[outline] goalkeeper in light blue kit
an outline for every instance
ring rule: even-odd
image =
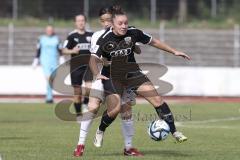
[[[52,89],[49,83],[53,79],[50,79],[50,77],[52,73],[57,67],[60,62],[61,65],[65,61],[63,56],[62,56],[60,39],[59,38],[57,35],[55,35],[53,26],[50,26],[50,25],[46,27],[45,32],[46,32],[45,35],[41,35],[38,40],[37,48],[37,52],[36,56],[33,61],[32,65],[35,69],[39,62],[42,67],[43,71],[47,81],[47,88],[46,99],[46,103],[53,103],[53,96]]]

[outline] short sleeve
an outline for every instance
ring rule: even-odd
[[[91,40],[91,45],[90,49],[91,55],[95,56],[99,58],[101,57],[102,53],[100,46],[101,38],[100,40],[101,35],[105,32],[103,31],[99,31],[95,33],[94,33]]]
[[[137,42],[140,42],[144,44],[149,44],[151,42],[152,38],[152,36],[146,33],[145,33],[142,31],[138,29],[136,29],[136,36]]]
[[[94,46],[91,46],[90,52],[92,53],[90,54],[96,57],[101,58],[102,52],[100,46],[101,45],[97,42]]]
[[[66,40],[64,42],[62,46],[62,48],[66,48],[71,49],[74,47],[72,43],[72,39],[71,36],[68,36]]]

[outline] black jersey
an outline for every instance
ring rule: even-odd
[[[83,34],[79,34],[76,30],[69,33],[69,34],[67,38],[64,43],[64,48],[72,49],[76,46],[80,48],[79,54],[90,54],[90,50],[89,52],[90,46],[91,38],[93,34],[93,32],[86,32]],[[72,54],[72,57],[77,56],[77,54]]]
[[[118,36],[114,34],[111,27],[106,30],[98,39],[95,46],[91,50],[92,54],[98,57],[103,57],[107,59],[108,61],[112,61],[112,66],[115,60],[128,57],[128,62],[131,62],[136,63],[136,61],[133,53],[134,49],[135,43],[139,42],[145,44],[147,44],[151,42],[152,37],[149,35],[140,30],[135,28],[136,27],[129,27],[126,34],[123,36]],[[102,73],[106,76],[109,76],[110,70],[110,66],[106,67],[103,67]]]
[[[63,48],[74,49],[72,48],[76,47],[76,46],[80,48],[79,54],[72,54],[71,57],[72,59],[77,56],[82,55],[88,55],[90,58],[90,48],[91,38],[93,34],[93,32],[85,32],[84,34],[80,34],[76,31],[78,30],[73,30],[75,31],[70,32],[67,38],[64,42]],[[70,65],[71,71],[75,69],[81,65],[77,61],[73,60],[72,60]]]

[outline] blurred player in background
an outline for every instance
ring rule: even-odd
[[[133,51],[135,42],[140,42],[144,44],[148,44],[154,47],[168,52],[176,56],[179,56],[189,60],[191,58],[184,53],[179,51],[156,39],[140,30],[133,27],[128,27],[128,19],[126,14],[120,8],[116,10],[112,17],[113,24],[111,28],[109,28],[101,35],[97,41],[96,46],[93,50],[91,50],[92,55],[90,61],[90,66],[93,73],[96,79],[103,79],[104,90],[107,91],[106,103],[108,108],[106,114],[103,115],[99,126],[95,136],[95,145],[101,146],[103,141],[103,136],[106,129],[110,124],[114,121],[121,109],[121,96],[124,90],[129,87],[133,87],[136,93],[141,96],[145,98],[155,109],[159,118],[165,120],[170,127],[170,131],[177,142],[182,142],[187,140],[187,137],[180,132],[176,130],[174,119],[173,115],[167,103],[164,102],[163,99],[157,92],[150,80],[144,75],[136,62]],[[103,59],[101,58],[105,58],[109,61],[112,61],[111,66],[106,67],[104,66],[101,72],[101,74],[96,64]],[[127,78],[125,77],[125,73],[128,74]],[[124,75],[120,76],[121,73],[124,73]]]
[[[87,58],[87,62],[89,61],[90,55],[90,50],[89,52],[91,39],[93,33],[91,32],[87,32],[85,28],[86,26],[86,18],[84,15],[80,14],[75,16],[75,24],[76,28],[74,31],[70,32],[67,38],[64,42],[63,49],[63,54],[70,55],[71,55],[70,66],[71,83],[74,89],[74,105],[76,112],[77,116],[81,115],[82,111],[87,108],[88,101],[88,97],[85,96],[83,102],[83,106],[82,103],[82,97],[83,93],[88,96],[91,85],[92,78],[92,74],[88,68],[88,66],[81,66],[81,62],[79,62],[75,59],[79,58],[78,56],[82,56],[80,58]],[[85,89],[83,92],[82,85],[84,79],[85,85]]]
[[[74,152],[74,156],[82,156],[84,151],[86,137],[89,129],[91,125],[93,119],[97,113],[98,110],[101,104],[104,100],[105,98],[103,89],[103,85],[101,80],[95,80],[97,81],[93,81],[92,87],[90,92],[88,108],[89,112],[83,115],[83,119],[81,122],[81,126],[78,144]],[[122,130],[124,138],[124,155],[131,156],[142,156],[142,152],[141,154],[136,148],[133,148],[132,141],[132,140],[134,133],[134,129],[132,113],[132,105],[135,105],[135,95],[133,91],[131,90],[125,90],[123,95],[122,98],[121,115],[122,123]],[[104,29],[100,31],[95,32],[92,37],[91,44],[91,49],[95,47],[97,39],[103,34],[108,27],[111,27],[112,23],[112,11],[116,8],[112,7],[105,7],[101,9],[100,8],[99,14],[100,22],[102,26]],[[140,48],[137,46],[135,46],[134,52],[138,54],[142,53],[141,52]],[[108,66],[110,62],[105,59],[104,64],[102,65]],[[96,144],[95,144],[96,147],[102,147]],[[99,66],[100,69],[103,66]]]
[[[42,67],[43,71],[47,81],[47,88],[46,99],[46,103],[53,103],[53,96],[52,89],[50,85],[50,82],[54,80],[50,77],[53,72],[57,67],[60,62],[61,65],[65,61],[61,51],[61,45],[59,37],[55,34],[53,26],[49,25],[48,25],[45,30],[45,35],[41,35],[38,40],[36,57],[34,59],[32,65],[35,69],[39,63],[39,61]]]

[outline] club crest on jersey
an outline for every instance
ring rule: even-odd
[[[86,38],[87,42],[90,42],[91,40],[91,36],[87,36]]]
[[[124,40],[127,44],[130,44],[132,40],[131,41],[131,37],[125,37]]]
[[[79,41],[79,39],[78,38],[74,38],[74,41],[78,43]]]

